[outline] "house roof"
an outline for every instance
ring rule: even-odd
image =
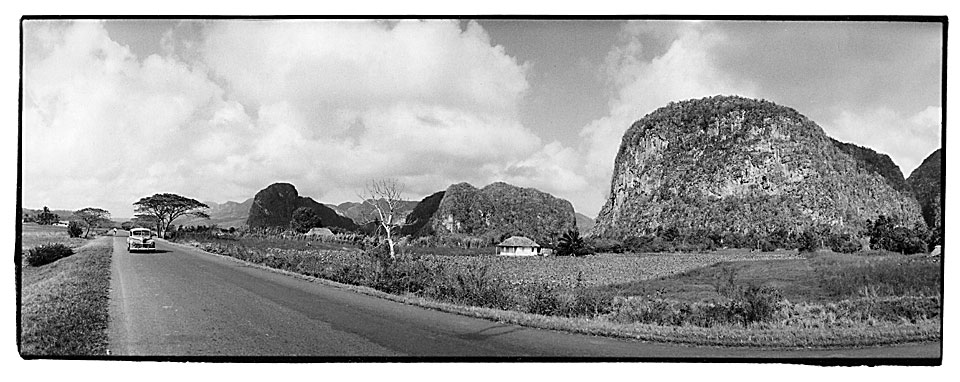
[[[315,235],[326,236],[330,235],[330,236],[334,235],[332,231],[328,228],[313,228],[306,234],[309,235]]]
[[[540,247],[537,243],[530,239],[522,236],[512,236],[501,243],[497,246],[506,247]]]

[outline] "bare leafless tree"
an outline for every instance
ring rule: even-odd
[[[382,179],[369,182],[362,191],[357,194],[363,200],[363,204],[374,208],[365,216],[365,223],[376,222],[378,231],[382,229],[385,234],[389,247],[390,258],[395,258],[396,254],[395,249],[394,235],[404,223],[400,214],[404,185],[395,179]]]

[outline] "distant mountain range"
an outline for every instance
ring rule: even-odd
[[[374,208],[372,204],[372,200],[367,200],[371,203],[345,202],[338,205],[330,204],[324,204],[328,207],[332,209],[338,214],[349,218],[358,224],[362,224],[372,219],[375,215]],[[408,214],[414,210],[418,203],[417,201],[400,201],[397,218],[401,220],[405,219]]]
[[[233,227],[238,228],[245,226],[254,198],[250,198],[243,202],[228,201],[221,204],[214,202],[204,202],[210,207],[206,212],[210,215],[210,219],[205,219],[193,217],[183,217],[175,221],[173,225],[182,225],[186,226],[195,225],[216,225],[223,228],[228,228]]]

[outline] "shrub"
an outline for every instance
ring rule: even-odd
[[[341,265],[330,277],[335,281],[347,284],[358,285],[363,285],[364,281],[368,279],[364,268],[359,263],[350,263],[352,264]]]
[[[70,238],[76,238],[80,237],[83,233],[83,229],[79,223],[80,222],[72,221],[68,223],[67,232]]]
[[[312,208],[306,207],[300,207],[295,210],[292,215],[291,226],[296,232],[303,233],[309,232],[311,228],[320,226],[321,222],[320,218]]]
[[[797,248],[797,244],[794,235],[790,232],[783,228],[778,228],[766,236],[766,240],[770,242],[774,247],[779,248]]]
[[[416,257],[405,255],[398,255],[398,257],[381,262],[381,267],[376,274],[372,287],[391,294],[420,293],[442,282],[444,268],[439,264],[433,264]]]
[[[852,253],[860,251],[862,248],[860,241],[851,235],[846,233],[842,234],[833,234],[828,236],[826,240],[826,244],[833,252],[842,253]]]
[[[811,229],[807,229],[801,234],[798,239],[798,245],[797,249],[801,252],[810,252],[808,253],[816,252],[820,247],[820,238],[818,234]]]
[[[778,310],[778,304],[782,299],[781,292],[775,288],[764,286],[751,285],[741,289],[736,297],[732,299],[731,310],[731,315],[734,320],[740,321],[745,325],[751,323],[768,321],[774,317]]]
[[[557,248],[557,255],[562,256],[582,256],[592,254],[589,248],[581,237],[578,231],[574,230],[570,230],[562,235],[559,241],[559,244]]]
[[[895,218],[891,218],[881,215],[876,221],[872,222],[868,221],[868,225],[867,234],[870,238],[870,244],[873,249],[881,249],[908,254],[912,254],[926,252],[927,248],[927,240],[929,240],[930,235],[924,227],[920,225],[910,228],[898,224]]]
[[[74,254],[73,250],[65,245],[60,243],[54,244],[46,244],[32,248],[26,253],[25,261],[31,266],[40,266],[51,263],[57,260],[70,256]]]
[[[564,314],[571,317],[580,317],[584,316],[591,317],[595,317],[609,313],[613,310],[613,304],[614,296],[610,293],[606,293],[593,289],[579,287],[575,292],[570,306],[566,308]]]
[[[547,285],[538,283],[526,290],[524,294],[529,297],[524,308],[526,312],[535,314],[561,316],[564,312],[564,303],[560,295],[554,288]]]
[[[777,248],[778,247],[769,241],[764,239],[760,239],[762,240],[759,240],[759,247],[760,251],[765,252],[771,252],[776,250]]]
[[[648,296],[644,297],[615,298],[612,309],[614,321],[630,323],[634,322],[659,325],[690,325],[709,327],[719,324],[746,326],[752,323],[769,322],[779,317],[782,299],[779,291],[773,288],[761,286],[740,287],[731,298],[723,298],[713,301],[689,302]]]
[[[476,267],[469,267],[465,271],[446,276],[443,282],[428,290],[426,294],[431,297],[443,300],[455,302],[473,306],[506,309],[516,305],[513,299],[507,292],[507,288],[499,279],[491,277],[489,271],[489,266],[484,264]]]
[[[624,250],[624,244],[616,239],[606,238],[594,238],[592,239],[588,239],[588,244],[592,249],[593,252],[598,253],[622,253]]]

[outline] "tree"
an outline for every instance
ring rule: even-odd
[[[318,227],[321,225],[321,219],[311,207],[300,207],[295,210],[292,215],[291,228],[300,233],[305,233],[309,232],[311,228]]]
[[[78,221],[70,221],[67,228],[67,232],[69,237],[74,238],[79,238],[83,233],[83,229]]]
[[[200,209],[210,208],[205,204],[193,199],[174,194],[164,193],[142,198],[138,202],[133,203],[136,207],[137,217],[146,216],[151,216],[156,219],[157,225],[158,236],[164,237],[173,221],[179,217],[189,215],[209,219],[209,215]]]
[[[122,223],[121,224],[121,228],[124,230],[129,230],[133,228],[134,226],[134,222],[130,221],[126,221]]]
[[[109,222],[110,213],[104,209],[89,207],[74,212],[74,216],[83,221],[86,227],[85,237],[88,237],[92,228],[97,227],[101,224]]]
[[[147,215],[141,215],[135,216],[132,220],[132,227],[136,227],[149,228],[157,231],[158,226],[158,222],[155,216]]]
[[[814,253],[820,248],[821,244],[821,237],[813,228],[809,228],[804,230],[798,238],[798,249],[801,253],[805,252]]]
[[[44,206],[43,211],[36,216],[36,222],[41,225],[48,225],[58,223],[60,218],[59,215],[55,214],[50,211],[48,207]]]
[[[559,244],[557,248],[557,255],[564,256],[581,256],[589,254],[589,250],[585,244],[584,241],[577,230],[570,230],[562,235],[559,241]]]
[[[396,257],[393,235],[395,231],[402,227],[404,223],[399,213],[403,201],[401,198],[403,190],[403,185],[396,180],[392,179],[373,180],[357,195],[363,200],[363,204],[373,207],[368,216],[361,217],[365,219],[363,224],[373,222],[377,227],[377,232],[382,230],[385,234],[389,247],[389,254],[391,259]]]

